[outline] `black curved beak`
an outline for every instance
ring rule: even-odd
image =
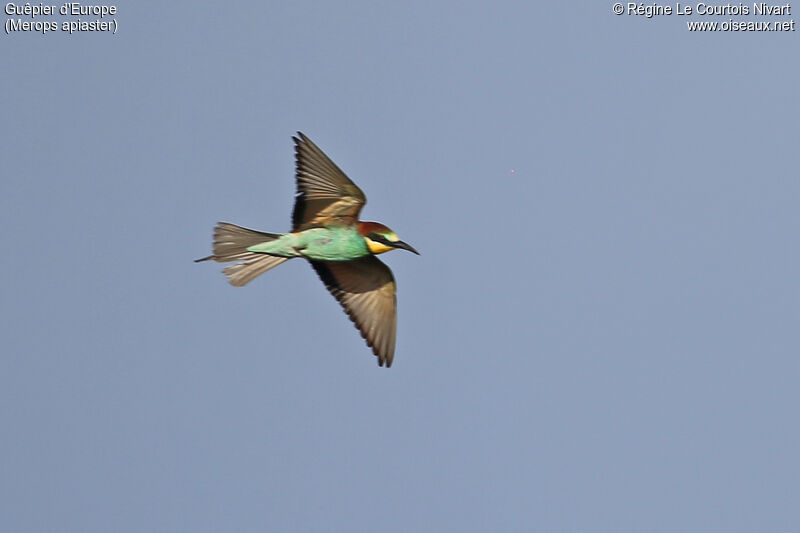
[[[391,243],[392,246],[399,249],[403,249],[414,253],[418,255],[420,255],[421,254],[410,245],[402,241],[397,241]]]

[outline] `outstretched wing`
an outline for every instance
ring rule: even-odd
[[[396,324],[396,286],[391,270],[374,256],[368,256],[357,260],[345,262],[333,262],[311,261],[312,265],[330,292],[340,303],[378,359],[379,366],[391,366],[395,348]]]
[[[309,228],[334,224],[351,225],[357,222],[359,212],[366,202],[365,195],[315,144],[302,133],[298,132],[299,137],[294,137],[296,157],[296,175],[297,187],[295,203],[292,219],[293,231],[301,231]]]

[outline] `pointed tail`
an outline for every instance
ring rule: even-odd
[[[259,275],[285,262],[288,258],[273,256],[267,254],[250,252],[246,249],[251,246],[276,239],[280,235],[247,229],[228,223],[221,222],[215,227],[214,236],[213,255],[194,261],[199,262],[210,260],[214,260],[218,262],[243,261],[227,267],[223,271],[232,285],[237,286],[243,286]]]

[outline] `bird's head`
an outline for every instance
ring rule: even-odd
[[[419,253],[411,246],[401,241],[397,235],[389,228],[382,224],[374,222],[360,222],[358,228],[359,232],[364,238],[371,254],[380,254],[395,249],[404,249],[419,255]]]

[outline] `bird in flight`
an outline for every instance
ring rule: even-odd
[[[195,261],[239,262],[222,270],[232,285],[243,286],[261,274],[292,258],[301,257],[308,260],[329,291],[342,306],[378,359],[379,366],[391,367],[395,349],[396,323],[396,286],[392,272],[376,255],[395,249],[404,249],[420,255],[412,246],[401,241],[391,229],[380,223],[358,221],[359,214],[366,201],[364,193],[303,133],[298,132],[298,137],[294,137],[296,161],[296,193],[291,232],[280,234],[261,232],[222,222],[214,228],[213,255]]]

